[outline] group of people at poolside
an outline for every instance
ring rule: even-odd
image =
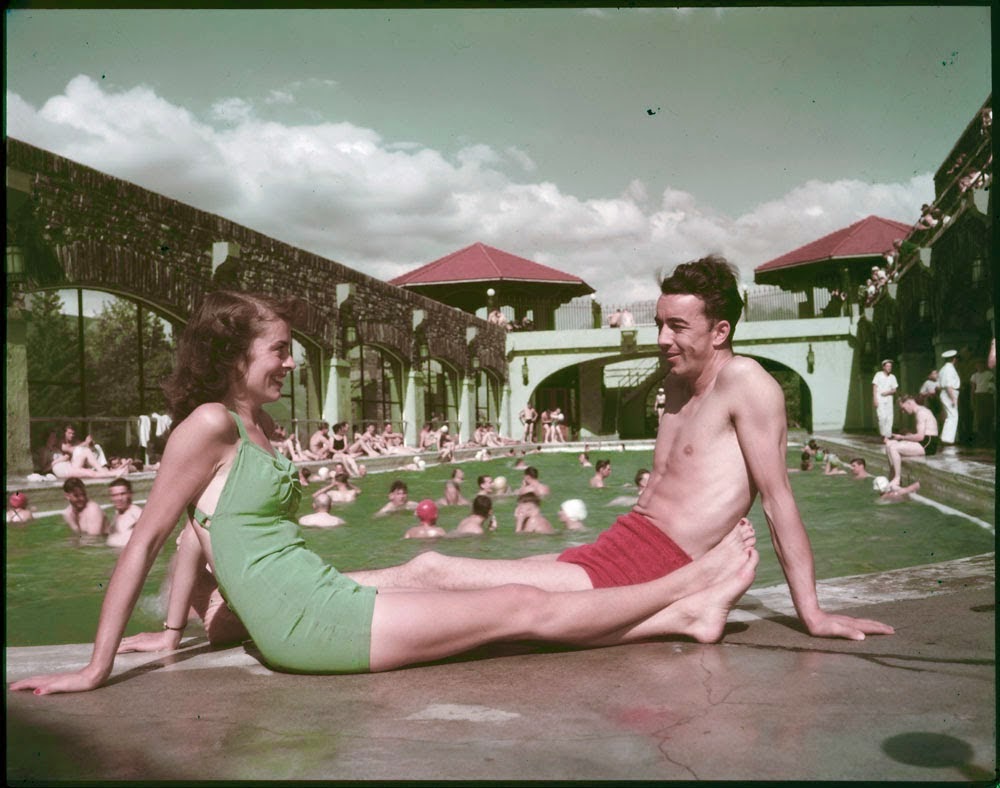
[[[593,542],[550,555],[512,560],[458,558],[425,551],[402,566],[340,573],[306,548],[291,517],[302,496],[296,466],[269,444],[273,425],[262,406],[279,398],[284,378],[293,367],[290,325],[297,319],[294,305],[266,296],[220,291],[206,295],[179,341],[176,369],[164,385],[175,423],[149,498],[109,582],[90,662],[78,671],[29,677],[10,686],[40,694],[97,689],[109,678],[118,650],[177,648],[193,596],[171,597],[163,632],[121,639],[152,562],[182,516],[185,520],[176,557],[175,585],[194,588],[183,577],[208,573],[226,599],[213,610],[230,610],[270,667],[291,672],[322,673],[380,671],[438,659],[499,640],[557,641],[581,647],[607,646],[672,635],[713,643],[722,637],[729,611],[752,584],[758,559],[754,527],[744,518],[758,494],[799,619],[812,636],[858,639],[894,631],[881,622],[825,611],[817,597],[811,546],[792,494],[785,465],[786,425],[783,395],[776,381],[755,361],[734,355],[731,341],[743,307],[733,268],[720,258],[710,257],[678,266],[663,282],[655,313],[668,402],[660,422],[649,481],[633,507]],[[205,618],[211,638],[218,614]]]
[[[564,414],[559,406],[544,410],[540,413],[535,409],[532,403],[528,402],[520,412],[518,417],[523,427],[523,443],[534,443],[537,439],[544,443],[565,443],[570,432]],[[535,428],[540,423],[540,434]]]
[[[79,439],[74,427],[67,423],[60,432],[54,430],[49,432],[44,446],[39,450],[35,465],[39,476],[59,479],[82,478],[91,479],[120,477],[136,471],[147,469],[141,460],[125,457],[105,457],[103,450],[95,441],[91,434]],[[149,470],[154,470],[156,466],[148,466]]]

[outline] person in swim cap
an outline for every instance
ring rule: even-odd
[[[559,519],[563,524],[566,530],[581,530],[585,529],[584,521],[587,516],[587,508],[583,501],[579,499],[570,499],[563,502],[559,510],[558,515]]]
[[[432,499],[424,499],[417,504],[414,513],[420,521],[419,525],[412,527],[405,532],[404,538],[436,538],[446,536],[446,531],[437,525],[438,508]]]
[[[10,495],[8,501],[8,508],[6,516],[6,523],[23,524],[33,520],[33,510],[29,508],[27,496],[23,493],[19,491]]]

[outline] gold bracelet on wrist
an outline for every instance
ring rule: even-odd
[[[179,627],[173,627],[169,625],[165,620],[163,623],[163,631],[173,631],[182,632],[186,629],[186,624]]]

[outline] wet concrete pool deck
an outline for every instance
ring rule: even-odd
[[[187,638],[176,653],[120,656],[111,684],[94,693],[41,697],[25,693],[7,693],[7,783],[33,784],[57,781],[250,780],[844,780],[987,781],[996,777],[995,572],[993,553],[929,566],[819,582],[822,605],[884,620],[896,626],[896,635],[857,642],[811,639],[794,623],[786,588],[751,589],[731,616],[724,642],[714,645],[668,640],[590,651],[542,650],[523,645],[493,647],[466,658],[384,674],[334,677],[288,675],[268,671],[245,646],[214,651],[199,637]],[[90,645],[7,648],[6,680],[79,666],[89,658]]]

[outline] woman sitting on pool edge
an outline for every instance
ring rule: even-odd
[[[117,563],[103,603],[90,663],[79,671],[36,676],[12,683],[11,690],[33,689],[36,694],[93,690],[108,680],[124,630],[154,560],[183,514],[211,563],[215,578],[268,665],[278,670],[306,673],[377,672],[444,658],[493,641],[536,640],[597,647],[674,634],[712,643],[721,637],[729,610],[752,583],[759,555],[742,539],[729,548],[740,559],[713,569],[719,582],[684,597],[674,574],[648,583],[619,588],[553,593],[521,584],[472,591],[384,590],[358,585],[308,551],[293,520],[301,496],[295,467],[285,456],[273,454],[268,438],[271,422],[262,405],[279,400],[285,376],[296,366],[291,354],[292,307],[269,297],[230,292],[210,293],[190,320],[179,343],[176,368],[164,386],[175,423],[146,507]]]

